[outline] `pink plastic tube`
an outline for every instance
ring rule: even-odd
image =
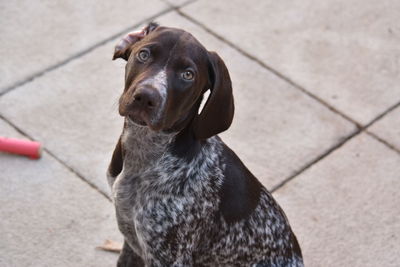
[[[0,137],[0,151],[23,155],[27,156],[33,159],[39,159],[41,156],[41,145],[39,142],[10,138]]]

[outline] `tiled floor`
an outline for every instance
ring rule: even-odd
[[[0,54],[3,60],[0,69],[0,136],[32,138],[44,143],[45,151],[42,159],[36,161],[0,153],[1,174],[0,227],[0,266],[113,266],[116,255],[94,249],[106,239],[120,240],[104,172],[123,123],[117,112],[117,101],[123,86],[124,61],[111,61],[113,48],[121,33],[139,26],[148,20],[155,20],[164,25],[183,28],[189,31],[210,50],[214,50],[225,60],[233,80],[236,111],[233,126],[221,136],[237,153],[251,170],[274,194],[286,212],[303,248],[306,266],[399,266],[400,200],[400,45],[400,3],[388,0],[381,2],[354,0],[312,1],[247,1],[244,7],[243,1],[174,1],[170,0],[94,2],[89,0],[73,3],[63,1],[5,2],[0,5]]]

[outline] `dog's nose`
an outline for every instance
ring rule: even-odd
[[[155,89],[148,87],[142,87],[137,89],[133,96],[133,104],[141,107],[141,108],[150,110],[154,109],[158,107],[160,103],[160,98],[159,94]]]

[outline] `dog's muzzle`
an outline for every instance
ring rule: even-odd
[[[128,101],[122,101],[120,108],[120,114],[129,118],[133,122],[143,126],[147,125],[151,128],[155,128],[155,130],[159,130],[156,124],[157,118],[156,118],[159,113],[161,106],[161,97],[158,91],[151,86],[145,85],[139,87],[135,90],[133,94]]]

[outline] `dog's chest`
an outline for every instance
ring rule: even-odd
[[[207,209],[212,210],[214,207],[210,201],[207,206],[206,201],[199,201],[199,196],[194,193],[194,188],[185,188],[179,181],[182,176],[180,173],[188,171],[182,166],[171,165],[167,166],[159,162],[156,166],[152,166],[139,173],[134,173],[124,170],[118,178],[114,185],[114,199],[119,227],[126,240],[134,250],[138,254],[145,258],[151,257],[148,250],[148,246],[151,245],[153,250],[159,251],[155,247],[164,243],[165,237],[170,229],[181,225],[184,223],[190,225],[199,220],[199,214],[205,214],[203,210]],[[164,168],[176,168],[176,173],[166,172]]]
[[[118,225],[126,240],[139,256],[144,254],[142,250],[144,239],[142,226],[143,224],[143,212],[149,209],[148,205],[156,202],[156,196],[159,195],[159,187],[155,186],[154,181],[159,180],[159,173],[162,172],[163,167],[158,164],[160,159],[169,155],[164,155],[170,138],[167,136],[153,136],[144,131],[137,129],[133,130],[128,128],[122,137],[122,145],[124,149],[124,154],[123,170],[116,179],[112,187],[114,202],[116,210]]]
[[[208,157],[201,156],[188,163],[170,154],[165,147],[155,151],[154,144],[150,147],[140,146],[138,140],[133,141],[127,137],[122,139],[124,147],[131,147],[125,153],[122,173],[115,180],[113,187],[113,193],[119,227],[126,240],[136,253],[148,259],[148,245],[155,246],[162,245],[167,232],[177,226],[183,225],[192,225],[201,218],[205,218],[215,210],[216,206],[214,193],[218,190],[221,177],[221,170],[217,168],[218,164],[215,140],[206,146]]]

